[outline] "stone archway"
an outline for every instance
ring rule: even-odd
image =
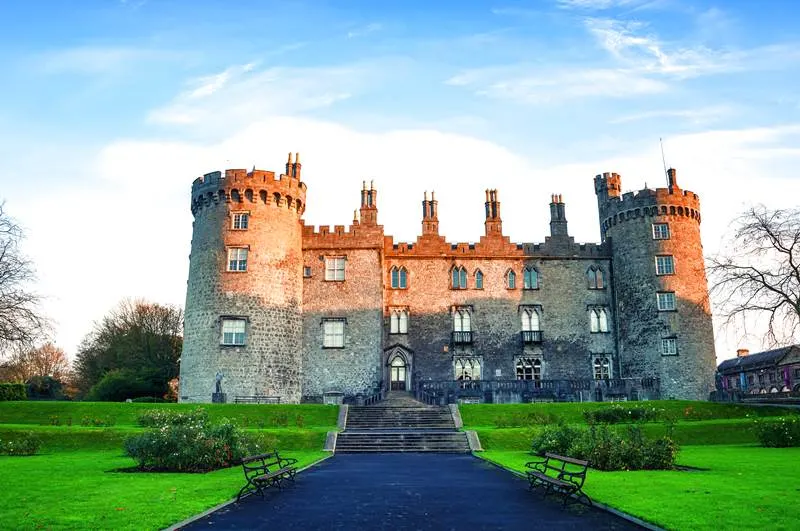
[[[386,370],[387,391],[411,391],[411,379],[412,361],[410,353],[404,347],[396,346],[387,350],[385,366]]]

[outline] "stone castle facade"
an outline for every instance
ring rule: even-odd
[[[377,189],[364,183],[359,210],[351,226],[315,227],[303,224],[306,194],[299,157],[290,156],[284,174],[234,169],[206,174],[193,182],[190,205],[194,216],[180,377],[182,401],[207,402],[212,399],[232,401],[246,397],[277,397],[283,402],[320,402],[331,395],[354,401],[391,389],[405,389],[430,402],[476,401],[489,402],[671,398],[707,399],[714,386],[715,352],[700,234],[699,196],[678,187],[675,170],[668,171],[668,187],[621,194],[621,176],[608,172],[594,177],[602,243],[578,244],[569,236],[564,202],[558,194],[551,197],[550,235],[541,243],[515,243],[503,234],[498,191],[485,191],[485,234],[475,243],[450,244],[438,231],[438,203],[433,194],[422,200],[422,233],[414,243],[395,242],[378,223]]]

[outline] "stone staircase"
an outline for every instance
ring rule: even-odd
[[[344,453],[389,452],[421,452],[466,453],[470,451],[465,433],[456,430],[449,408],[445,407],[428,406],[413,399],[408,393],[395,392],[389,394],[385,400],[377,404],[369,406],[352,406],[348,408],[347,419],[344,432],[338,434],[336,442],[336,452]]]

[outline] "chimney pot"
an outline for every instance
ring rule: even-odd
[[[741,348],[739,349],[737,349],[736,353],[738,358],[745,357],[749,355],[749,349]]]

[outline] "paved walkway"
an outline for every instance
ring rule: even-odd
[[[188,529],[353,530],[527,530],[538,529],[561,530],[624,530],[641,528],[627,521],[598,509],[590,509],[574,504],[563,510],[559,500],[552,495],[542,502],[541,494],[529,492],[524,480],[470,455],[446,454],[379,454],[357,455],[339,454],[298,475],[295,486],[266,493],[263,500],[257,495],[247,497],[238,504],[232,504],[192,524]]]

